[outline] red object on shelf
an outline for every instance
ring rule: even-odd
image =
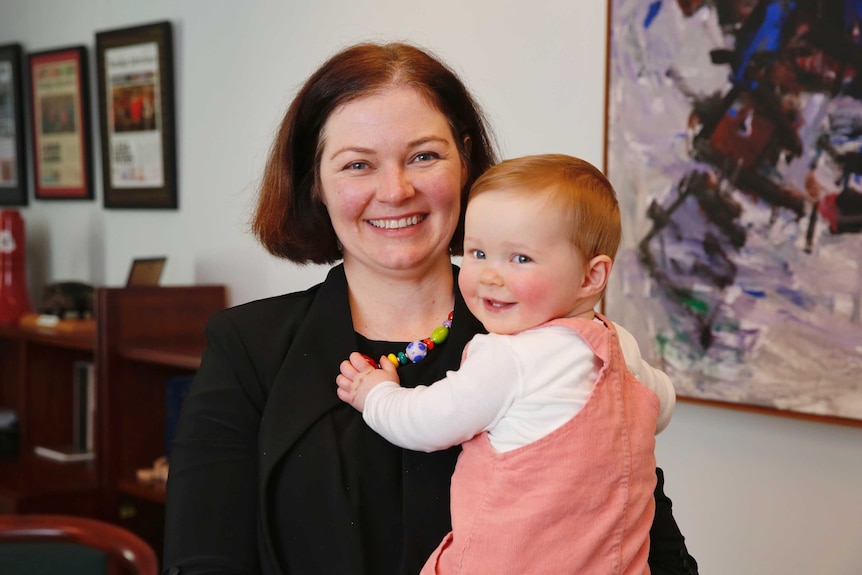
[[[0,324],[16,324],[23,315],[32,311],[26,287],[26,278],[25,239],[24,222],[18,210],[9,209],[0,211]]]

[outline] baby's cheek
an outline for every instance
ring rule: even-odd
[[[476,279],[476,275],[470,264],[463,262],[458,278],[459,288],[463,297],[468,300],[475,296]]]
[[[522,305],[528,305],[531,307],[536,307],[548,302],[554,290],[554,286],[542,281],[536,281],[540,278],[523,278],[522,280],[512,284],[510,288]]]

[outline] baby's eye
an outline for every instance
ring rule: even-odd
[[[528,263],[532,261],[532,259],[528,256],[521,254],[517,254],[513,256],[511,261],[515,263]]]
[[[475,249],[470,252],[473,258],[478,259],[485,259],[485,253],[481,250]]]

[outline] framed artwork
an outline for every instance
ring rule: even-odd
[[[30,83],[30,100],[32,124],[32,139],[34,174],[34,198],[43,200],[93,199],[91,144],[91,124],[87,52],[84,45],[33,53],[28,56]]]
[[[781,415],[862,426],[862,35],[862,3],[851,0],[723,0],[644,2],[640,0],[609,0],[606,171],[620,198],[624,235],[607,301],[608,313],[636,334],[646,357],[665,368],[682,399]]]
[[[0,45],[0,205],[15,206],[28,205],[25,140],[25,130],[23,106],[22,63],[22,50],[19,44]]]
[[[176,166],[174,84],[172,28],[170,21],[96,33],[96,57],[104,187],[104,207],[109,208],[151,208],[176,209],[178,204]]]

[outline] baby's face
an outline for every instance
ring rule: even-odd
[[[527,195],[503,190],[491,190],[471,199],[466,212],[464,254],[459,284],[467,305],[490,333],[512,334],[544,323],[552,319],[576,315],[583,306],[584,296],[581,289],[587,269],[585,260],[570,240],[570,230],[562,212],[546,201],[546,195],[539,193]]]

